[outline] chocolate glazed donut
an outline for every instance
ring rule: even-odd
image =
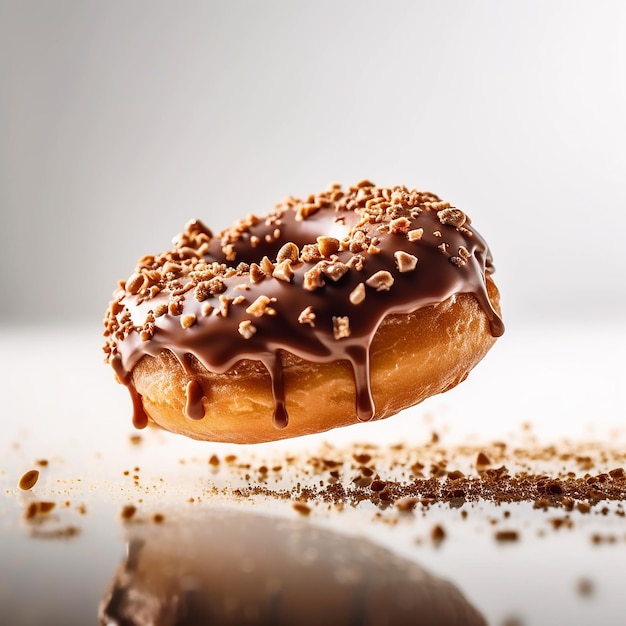
[[[133,399],[135,427],[143,428],[150,420],[167,429],[201,439],[240,442],[257,442],[311,433],[354,422],[383,418],[459,383],[504,331],[499,314],[499,294],[491,277],[493,266],[489,249],[463,212],[431,193],[399,187],[381,189],[366,180],[345,191],[338,185],[304,200],[288,198],[263,218],[251,215],[216,236],[198,220],[191,221],[173,243],[171,252],[141,258],[133,274],[118,286],[105,318],[106,356]]]

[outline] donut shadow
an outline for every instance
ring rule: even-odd
[[[286,520],[225,510],[213,510],[194,517],[174,519],[169,516],[164,524],[130,523],[127,527],[127,552],[100,604],[99,624],[110,626],[189,626],[209,624],[299,625],[330,624],[357,626],[424,624],[435,625],[483,625],[487,622],[450,582],[435,577],[416,564],[362,538],[345,536],[310,524],[303,520]]]

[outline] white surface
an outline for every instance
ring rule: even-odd
[[[44,615],[77,625],[93,614],[123,553],[124,531],[118,520],[122,503],[137,503],[144,512],[183,510],[190,496],[197,498],[195,512],[226,505],[244,513],[252,511],[297,518],[289,504],[260,498],[234,501],[210,495],[211,485],[229,484],[229,472],[211,473],[206,459],[215,452],[222,458],[230,450],[254,464],[317,451],[326,442],[339,450],[343,445],[403,442],[417,454],[437,431],[444,446],[473,443],[477,447],[496,441],[523,442],[523,423],[531,424],[535,445],[575,440],[589,446],[624,447],[626,440],[626,410],[621,384],[625,377],[626,334],[622,324],[555,328],[512,328],[461,387],[384,422],[354,426],[319,436],[253,447],[239,447],[197,442],[159,432],[145,432],[141,446],[130,445],[130,401],[125,390],[114,383],[111,371],[100,362],[98,328],[4,329],[0,337],[0,368],[4,405],[0,420],[0,536],[4,558],[0,570],[0,605],[15,624],[41,623]],[[450,581],[496,626],[517,615],[525,625],[565,623],[582,626],[593,621],[608,626],[622,624],[626,606],[621,588],[626,572],[626,527],[613,502],[609,516],[571,514],[574,528],[550,532],[549,519],[564,512],[534,510],[531,503],[498,507],[488,503],[464,505],[470,516],[463,522],[459,510],[442,505],[395,520],[393,511],[382,511],[382,519],[368,502],[335,515],[319,505],[303,523],[323,526],[340,533],[362,536],[416,561],[429,572]],[[32,497],[72,503],[67,509],[55,509],[59,524],[77,525],[81,533],[73,540],[44,541],[33,538],[33,527],[21,520],[24,507]],[[489,519],[502,519],[505,509],[511,513],[511,521],[523,540],[507,546],[494,542]],[[19,476],[41,457],[50,461],[32,495],[15,489]],[[447,530],[447,539],[438,549],[429,543],[430,528],[438,522]],[[591,534],[614,535],[618,540],[610,545],[592,545]],[[575,591],[582,579],[593,581],[594,593],[588,598]],[[140,466],[141,486],[133,486],[131,474]],[[36,601],[24,601],[26,588]],[[84,504],[87,512],[82,516],[77,508]],[[68,605],[69,595],[79,599]]]

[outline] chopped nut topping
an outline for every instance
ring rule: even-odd
[[[207,302],[202,305],[201,310],[202,315],[206,317],[206,316],[210,315],[214,308],[211,304]]]
[[[196,318],[195,314],[186,314],[182,316],[181,315],[180,322],[181,326],[186,329],[191,327],[196,322]]]
[[[250,266],[250,279],[251,283],[256,284],[260,282],[266,278],[265,272],[261,269],[259,265],[253,262]]]
[[[155,308],[154,312],[154,316],[156,317],[160,317],[168,312],[168,306],[164,304],[160,304]]]
[[[415,270],[418,260],[414,255],[405,252],[400,250],[394,253],[394,258],[399,271],[399,272],[403,273],[408,272]]]
[[[380,270],[374,274],[366,280],[366,284],[370,287],[374,288],[377,291],[387,291],[390,289],[394,282],[393,276],[389,272],[385,270]]]
[[[271,276],[273,273],[274,269],[274,265],[271,261],[267,256],[264,256],[260,264],[260,268],[266,275]]]
[[[349,295],[349,299],[352,304],[357,305],[363,302],[366,296],[366,292],[364,283],[359,283],[352,291]]]
[[[454,208],[445,208],[437,212],[437,216],[442,224],[454,226],[455,228],[459,229],[467,222],[467,218],[464,212],[458,209]]]
[[[411,222],[405,217],[398,217],[398,218],[391,220],[389,224],[389,233],[392,234],[400,233],[404,234],[408,233]]]
[[[277,279],[287,282],[291,282],[293,278],[294,274],[291,264],[292,263],[290,259],[284,259],[277,264],[274,269],[272,276]]]
[[[238,331],[245,339],[249,339],[255,334],[257,330],[250,320],[245,320],[240,322],[238,327]]]
[[[417,228],[419,229],[415,229],[408,231],[407,236],[408,240],[412,242],[414,242],[422,239],[423,233],[423,228]]]
[[[222,295],[219,296],[220,304],[220,309],[218,310],[218,314],[225,318],[228,317],[231,303],[232,303],[232,299]]]
[[[146,282],[146,278],[143,274],[135,273],[129,277],[126,283],[126,289],[129,294],[134,295],[138,294],[142,291]]]
[[[298,322],[301,324],[308,324],[313,327],[315,326],[315,322],[316,316],[311,306],[308,306],[301,312],[298,318]]]
[[[317,238],[317,242],[319,251],[322,256],[327,258],[339,251],[340,245],[339,240],[333,237],[327,236],[321,236]]]
[[[168,313],[171,315],[176,316],[181,314],[182,312],[182,302],[179,300],[174,300],[169,303],[168,308]]]
[[[246,314],[247,313],[256,317],[261,317],[264,315],[275,315],[275,310],[269,306],[273,299],[261,294],[246,310]]]
[[[313,291],[318,288],[323,287],[325,283],[322,273],[321,268],[316,265],[312,268],[304,273],[304,277],[303,285],[304,289],[309,291]]]
[[[458,250],[458,253],[461,258],[465,259],[469,259],[471,256],[471,252],[464,247],[465,246],[460,246]]]
[[[432,232],[434,236],[439,238],[443,236],[442,235],[441,231],[437,230],[436,230]]]
[[[301,255],[300,257],[303,262],[310,263],[318,262],[322,259],[322,255],[317,244],[306,244],[302,249]]]
[[[349,317],[345,316],[332,316],[334,338],[337,340],[344,338],[349,337],[351,333],[349,319]]]
[[[323,274],[335,282],[339,280],[349,269],[348,265],[345,264],[339,261],[333,262],[322,262],[318,264]]]
[[[288,242],[282,246],[279,250],[277,254],[277,263],[279,264],[286,260],[293,261],[297,261],[300,253],[297,245],[291,242]]]

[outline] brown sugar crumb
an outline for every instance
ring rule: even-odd
[[[163,522],[165,518],[163,514],[159,513],[155,513],[152,518],[153,522],[157,524],[159,524]]]
[[[444,529],[441,525],[437,524],[431,529],[430,537],[432,541],[437,544],[442,542],[446,537],[446,533]]]
[[[416,506],[420,501],[419,498],[411,496],[408,496],[401,498],[395,502],[395,505],[398,510],[404,512],[409,512],[414,510]]]
[[[332,316],[334,338],[337,340],[349,337],[351,333],[350,326],[349,317],[345,316]]]
[[[519,537],[519,532],[515,530],[500,530],[495,532],[495,537],[496,541],[501,542],[513,542],[518,541]]]
[[[209,459],[208,461],[209,465],[215,467],[219,466],[220,462],[219,458],[216,454],[212,454]]]
[[[25,519],[32,519],[40,515],[45,515],[51,512],[55,507],[56,503],[49,501],[35,501],[30,503],[26,508],[24,515]]]
[[[576,583],[576,590],[579,595],[587,597],[593,595],[594,591],[595,591],[595,587],[593,583],[590,579],[586,578],[580,578]]]
[[[35,464],[41,467],[47,467],[49,463],[50,462],[46,459],[39,459],[35,461]]]
[[[129,520],[133,518],[137,510],[136,506],[129,504],[130,505],[125,505],[122,509],[120,513],[120,517],[124,520]]]
[[[303,503],[297,502],[292,504],[292,508],[298,513],[303,516],[307,516],[311,514],[312,509],[307,505]]]
[[[142,443],[143,439],[141,435],[134,434],[129,436],[129,440],[132,445],[138,445]]]
[[[23,474],[19,480],[18,485],[20,489],[26,491],[32,489],[36,484],[39,478],[39,470],[31,469]]]
[[[480,451],[477,456],[476,461],[476,466],[479,471],[488,467],[492,464],[491,460],[484,452]]]

